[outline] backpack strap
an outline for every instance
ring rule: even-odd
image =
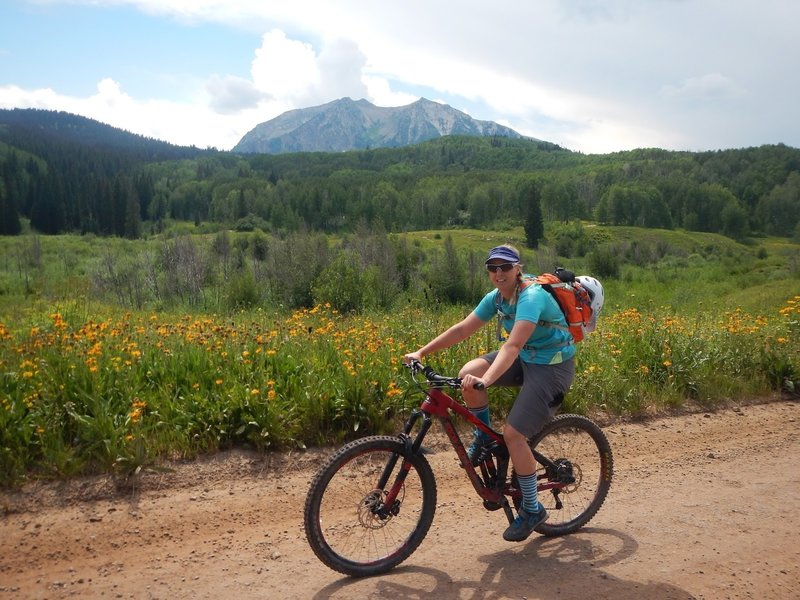
[[[523,346],[523,349],[527,350],[530,354],[532,358],[536,356],[537,350],[556,349],[564,348],[568,346],[574,345],[574,341],[570,337],[571,340],[555,344],[551,344],[546,346],[542,346],[537,348],[527,344]]]
[[[503,342],[508,339],[503,334],[502,321],[506,318],[510,318],[516,315],[509,315],[503,312],[501,302],[503,301],[499,290],[496,290],[495,298],[496,322],[496,337],[498,342]]]
[[[495,306],[497,318],[496,323],[496,337],[499,342],[504,342],[508,339],[503,333],[502,320],[508,318],[515,318],[515,314],[507,314],[502,309],[502,297],[499,290],[496,290],[495,297]],[[534,284],[538,283],[534,277],[524,276],[522,280],[517,286],[514,295],[515,301],[521,291]],[[556,329],[570,333],[569,326],[564,326],[552,321],[539,320],[536,325],[539,326]],[[565,347],[574,344],[573,340],[542,347],[539,349],[547,349]],[[522,347],[535,355],[535,348],[527,344]],[[559,286],[564,287],[564,283],[548,285]]]
[[[562,330],[560,331],[570,332],[569,326],[564,326],[554,322],[541,320],[536,324],[539,326],[555,329]]]

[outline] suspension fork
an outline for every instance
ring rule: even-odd
[[[407,459],[419,452],[423,441],[433,422],[429,413],[419,409],[414,409],[405,424],[403,432],[400,436],[406,445],[405,452]],[[413,440],[411,438],[411,433],[416,423],[421,417],[423,421],[419,430]]]
[[[399,436],[404,445],[403,462],[399,471],[384,499],[382,511],[390,510],[403,486],[405,479],[412,466],[410,459],[419,452],[424,438],[432,425],[432,420],[429,414],[418,409],[414,409],[406,422],[403,432]],[[378,481],[376,488],[381,490],[385,489],[397,465],[397,461],[401,458],[400,454],[393,454],[388,460]],[[423,420],[422,425],[413,440],[410,435],[416,423],[421,417]]]

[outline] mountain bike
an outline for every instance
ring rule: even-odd
[[[371,576],[389,571],[408,558],[425,538],[433,521],[437,497],[437,486],[423,442],[435,419],[439,421],[476,493],[488,511],[503,510],[510,524],[515,519],[511,505],[518,510],[522,502],[522,494],[502,435],[473,416],[465,405],[444,392],[447,388],[460,389],[461,378],[441,376],[431,368],[414,361],[409,365],[412,381],[424,395],[420,405],[411,412],[401,433],[395,436],[372,435],[348,443],[328,458],[312,479],[304,507],[304,523],[307,540],[317,557],[331,569],[353,577]],[[559,414],[528,442],[536,459],[539,500],[548,511],[550,517],[535,530],[545,536],[559,536],[572,533],[587,524],[599,510],[609,491],[613,473],[613,458],[609,441],[600,427],[587,417],[573,414]],[[482,431],[492,440],[473,466],[456,428],[452,415],[458,415]]]

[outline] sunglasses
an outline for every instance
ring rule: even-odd
[[[505,273],[510,271],[515,265],[515,263],[503,263],[499,264],[487,264],[486,267],[488,272],[492,272],[497,273],[499,270]]]

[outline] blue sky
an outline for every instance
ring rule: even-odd
[[[0,3],[0,108],[33,107],[73,112],[137,133],[180,144],[231,149],[251,128],[288,110],[318,105],[341,97],[364,98],[379,106],[407,105],[422,96],[448,104],[479,119],[497,121],[527,135],[590,154],[644,147],[697,151],[783,143],[800,148],[800,78],[798,74],[800,4],[794,0],[500,0],[414,0],[375,2],[350,0],[5,0]]]
[[[0,11],[3,33],[0,45],[3,49],[2,73],[3,83],[13,83],[29,89],[50,87],[66,95],[85,96],[92,94],[101,78],[110,77],[125,82],[126,91],[137,98],[156,95],[181,101],[183,89],[190,88],[193,81],[202,81],[211,73],[227,73],[244,77],[248,75],[254,49],[260,44],[260,34],[244,32],[214,23],[179,24],[173,20],[146,15],[132,7],[95,7],[54,3],[46,4],[12,2],[4,4]]]

